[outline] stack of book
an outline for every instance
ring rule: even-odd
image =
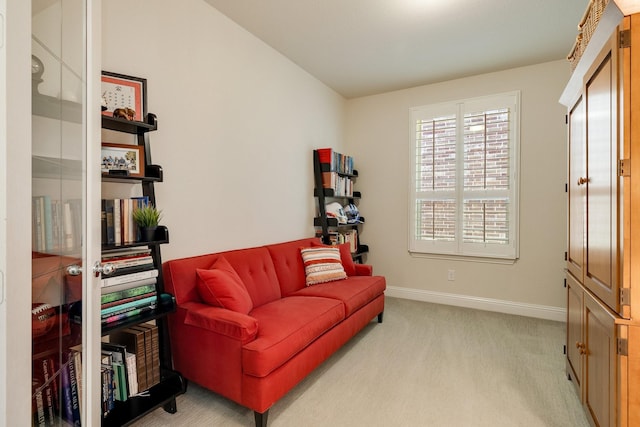
[[[123,244],[132,243],[140,240],[138,234],[138,228],[136,224],[133,220],[133,210],[149,205],[149,198],[146,196],[123,199],[102,199],[101,218],[101,222],[102,242],[109,244]]]
[[[155,309],[157,302],[156,282],[159,270],[155,266],[149,247],[134,247],[106,253],[102,255],[102,262],[111,264],[115,267],[115,271],[108,275],[103,274],[101,281],[101,321],[103,325],[145,313]]]
[[[102,403],[103,415],[107,415],[115,406],[117,401],[124,401],[142,393],[160,382],[160,374],[158,329],[156,325],[143,323],[132,327],[123,329],[111,334],[108,342],[102,342],[102,357],[101,361],[102,379]]]

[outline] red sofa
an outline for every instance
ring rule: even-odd
[[[342,265],[349,276],[345,279],[307,286],[304,265],[300,249],[319,245],[319,238],[309,238],[294,241],[172,260],[163,264],[165,290],[175,296],[178,310],[169,317],[169,330],[174,367],[187,379],[253,410],[257,426],[266,426],[268,411],[273,404],[377,316],[379,324],[383,321],[385,277],[372,275],[372,266],[352,263],[348,249],[341,248]],[[252,301],[240,301],[238,311],[214,305],[203,300],[202,277],[223,257],[241,280]]]

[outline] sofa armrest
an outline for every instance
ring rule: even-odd
[[[202,328],[228,337],[240,340],[243,344],[254,340],[258,331],[258,321],[254,318],[248,315],[226,309],[198,303],[189,303],[182,306],[187,312],[184,322],[187,325]]]
[[[372,276],[373,269],[373,265],[363,264],[355,264],[356,274],[358,276]]]

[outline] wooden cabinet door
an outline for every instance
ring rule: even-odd
[[[616,75],[613,56],[616,49],[610,49],[593,73],[586,86],[587,154],[587,188],[586,261],[584,275],[584,285],[616,312],[619,311],[617,259],[618,212],[617,187],[617,127],[615,123],[617,111]]]
[[[583,279],[584,247],[586,243],[585,232],[587,173],[586,169],[587,161],[586,156],[585,123],[584,103],[581,97],[569,114],[569,160],[568,183],[568,239],[567,266],[570,272],[582,283]]]
[[[567,278],[567,358],[567,373],[575,386],[579,395],[582,400],[582,388],[583,366],[582,361],[586,346],[583,336],[583,292],[582,288],[574,277],[568,273]]]
[[[584,330],[586,343],[585,374],[583,381],[584,405],[594,425],[598,427],[615,427],[617,415],[616,405],[617,389],[616,372],[617,364],[616,341],[616,330],[615,319],[612,313],[585,292],[584,297],[585,317]]]

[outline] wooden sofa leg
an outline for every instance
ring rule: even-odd
[[[384,312],[382,312],[378,314],[378,323],[383,323],[383,316]]]
[[[258,427],[267,427],[268,413],[269,409],[263,413],[260,413],[256,411],[254,411],[255,422],[255,426]]]

